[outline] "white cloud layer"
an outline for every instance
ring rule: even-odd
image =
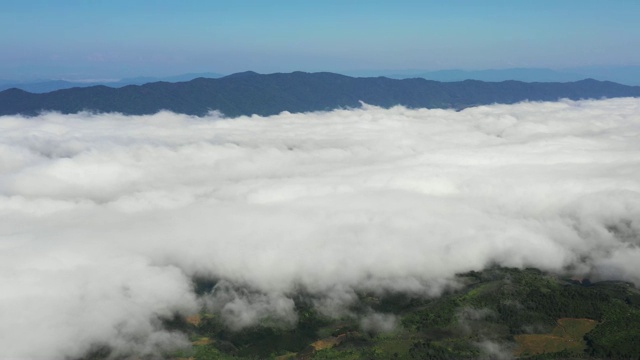
[[[373,107],[318,113],[223,119],[216,115],[197,118],[165,112],[150,116],[44,114],[34,118],[0,116],[0,358],[43,358],[79,356],[95,344],[112,346],[121,353],[153,354],[160,346],[185,344],[183,336],[162,330],[159,320],[172,314],[195,312],[204,302],[221,311],[230,326],[238,328],[269,315],[296,321],[290,294],[300,287],[315,295],[322,311],[337,311],[354,298],[353,289],[398,290],[437,296],[456,273],[481,269],[492,264],[573,272],[597,279],[623,279],[640,285],[640,132],[640,99],[628,99],[484,106],[460,111]],[[225,280],[223,291],[204,301],[193,293],[191,277],[195,275]],[[252,291],[244,293],[233,286],[248,286]]]

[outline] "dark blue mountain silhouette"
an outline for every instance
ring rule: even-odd
[[[177,83],[159,82],[113,88],[105,86],[66,89],[36,95],[15,88],[0,92],[0,115],[17,114],[33,115],[43,111],[57,111],[63,113],[74,113],[82,111],[107,112],[118,112],[126,114],[150,114],[165,110],[194,115],[203,115],[212,110],[218,110],[228,116],[277,114],[283,111],[296,112],[321,111],[349,107],[360,107],[360,102],[385,107],[403,105],[408,107],[447,108],[459,109],[482,104],[503,103],[508,104],[526,100],[535,101],[555,101],[562,98],[575,99],[626,97],[640,97],[640,87],[590,79],[564,83],[528,83],[516,81],[488,82],[469,80],[458,82],[438,82],[418,78],[398,80],[383,77],[357,78],[331,73],[309,73],[299,72],[262,75],[254,72],[243,72],[216,79],[202,78]]]

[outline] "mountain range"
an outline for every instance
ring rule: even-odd
[[[102,85],[116,88],[131,85],[141,85],[146,83],[162,81],[167,82],[176,82],[189,81],[199,77],[214,78],[225,76],[221,74],[208,72],[206,73],[190,73],[172,76],[162,77],[139,77],[127,78],[116,80],[86,80],[82,81],[62,80],[57,79],[55,80],[48,79],[44,80],[20,81],[0,80],[0,91],[15,88],[34,93],[43,93],[76,87],[88,87]]]
[[[562,69],[534,68],[518,68],[471,70],[450,69],[433,71],[417,70],[382,70],[351,72],[345,74],[353,76],[384,76],[399,79],[418,77],[430,80],[450,82],[454,81],[475,80],[497,82],[511,80],[530,82],[566,82],[577,81],[588,78],[604,81],[611,81],[626,85],[636,86],[640,85],[640,66],[593,66],[589,67]]]
[[[591,98],[640,97],[640,86],[629,86],[611,82],[588,79],[572,82],[534,82],[530,83],[518,81],[486,82],[474,80],[455,82],[439,82],[421,78],[393,79],[382,77],[360,78],[325,72],[317,73],[294,72],[290,73],[260,74],[253,72],[242,72],[219,78],[199,78],[182,82],[157,82],[113,88],[102,85],[53,91],[46,93],[36,94],[13,88],[0,92],[0,115],[20,114],[34,115],[44,111],[57,111],[63,113],[74,113],[82,111],[113,112],[138,115],[155,113],[164,110],[193,115],[201,115],[217,110],[228,116],[253,115],[273,115],[284,111],[295,112],[324,111],[339,108],[359,107],[361,102],[384,107],[399,105],[415,108],[423,107],[461,109],[482,104],[503,103],[507,104],[523,101],[554,101],[564,98],[577,100]]]
[[[432,71],[415,69],[395,70],[378,69],[353,71],[337,71],[341,74],[356,77],[377,77],[382,76],[395,79],[422,78],[435,81],[450,82],[469,80],[475,80],[497,82],[511,80],[530,82],[568,82],[591,78],[603,81],[610,81],[632,86],[640,86],[640,66],[593,66],[563,69],[535,68],[515,68],[472,70],[450,69]],[[180,82],[189,81],[199,77],[212,78],[219,78],[226,75],[212,72],[202,72],[160,77],[143,76],[119,79],[42,79],[0,80],[0,91],[15,88],[34,93],[42,93],[76,87],[87,87],[101,85],[112,87],[121,87],[129,85],[141,85],[146,83],[162,81],[169,82]]]

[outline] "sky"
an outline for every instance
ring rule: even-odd
[[[153,355],[170,348],[190,346],[184,334],[166,331],[159,320],[206,310],[217,315],[232,330],[243,329],[267,318],[295,326],[298,318],[293,299],[298,289],[306,289],[316,310],[331,317],[358,316],[349,312],[358,291],[374,292],[399,291],[421,297],[435,296],[456,285],[455,274],[492,266],[533,267],[571,277],[629,281],[640,285],[640,98],[611,99],[481,106],[463,110],[384,108],[372,106],[315,113],[223,118],[217,112],[201,118],[167,112],[141,116],[81,113],[68,115],[45,113],[35,117],[0,116],[0,359],[67,359],[80,357],[96,343],[114,348],[115,355]],[[196,295],[191,280],[195,276],[218,281],[212,292]],[[360,319],[363,330],[381,321],[391,327],[398,322],[388,313]]]
[[[51,78],[75,80],[116,79],[139,76],[164,76],[196,72],[212,72],[224,74],[250,70],[262,73],[300,71],[323,71],[350,72],[383,69],[387,70],[494,69],[528,67],[541,67],[557,69],[591,66],[640,66],[640,27],[637,23],[640,2],[633,0],[564,0],[508,1],[504,0],[400,1],[357,1],[353,0],[295,1],[221,0],[217,1],[173,0],[160,1],[98,0],[0,0],[0,79],[24,79]]]

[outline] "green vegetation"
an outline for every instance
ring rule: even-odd
[[[640,359],[640,307],[637,302],[633,303],[628,302],[618,299],[614,299],[611,305],[608,309],[605,315],[605,321],[585,336],[588,346],[590,355],[597,357],[624,359],[632,358],[636,359]]]
[[[402,294],[390,294],[383,296],[370,293],[359,293],[359,301],[350,310],[355,316],[333,320],[318,313],[304,294],[294,298],[299,321],[295,328],[290,328],[265,324],[235,332],[226,328],[218,316],[206,313],[186,319],[177,318],[167,322],[167,327],[188,333],[193,343],[192,349],[170,354],[166,358],[199,360],[218,359],[473,359],[499,354],[530,359],[600,358],[640,359],[640,291],[630,284],[622,282],[578,282],[532,269],[493,268],[484,271],[462,274],[457,277],[464,287],[436,298],[413,297]],[[393,314],[397,317],[399,326],[390,333],[378,333],[362,330],[359,323],[361,317],[372,312]],[[102,350],[91,353],[92,359],[105,358],[109,353]],[[212,286],[204,286],[201,291],[208,291]]]

